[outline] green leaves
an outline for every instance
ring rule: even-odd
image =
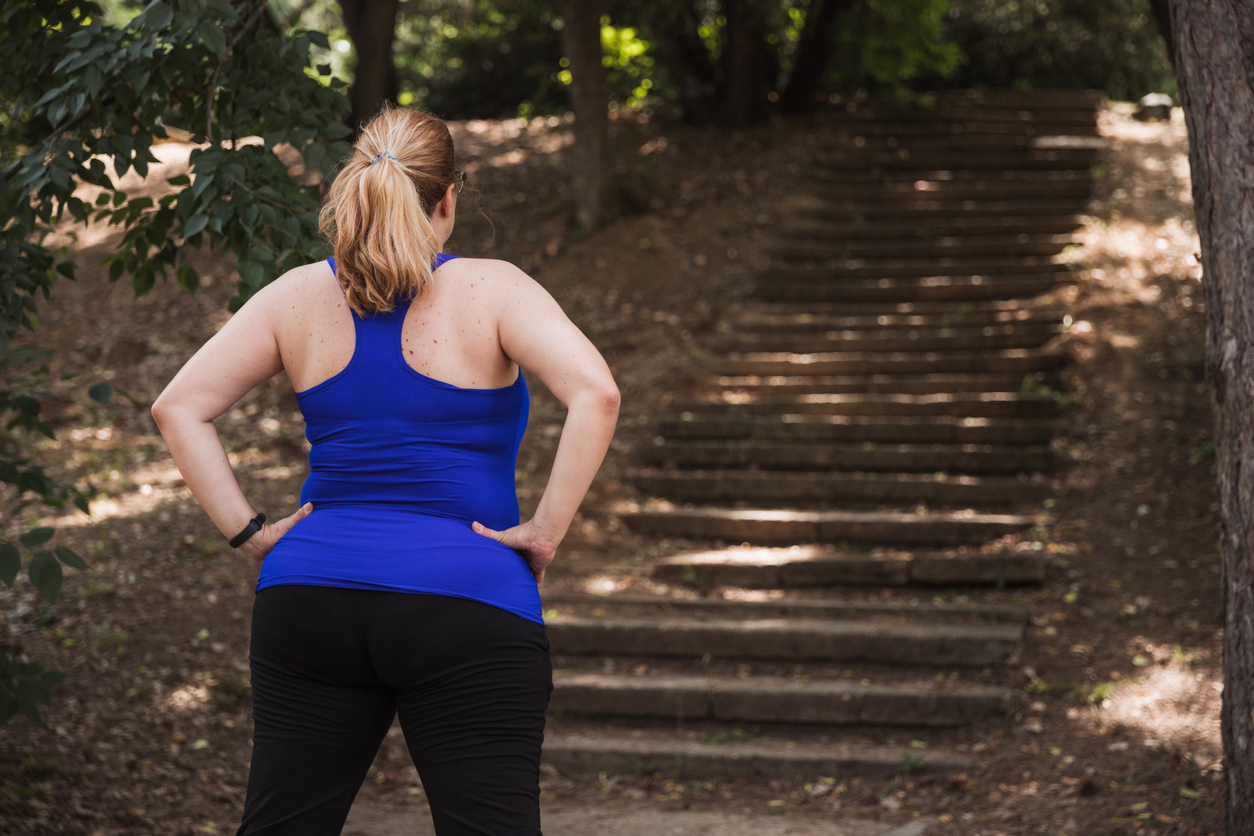
[[[184,238],[191,238],[204,230],[208,223],[209,219],[208,215],[203,214],[199,214],[192,217],[184,227]]]
[[[211,21],[206,21],[197,28],[198,35],[210,52],[216,55],[220,55],[226,50],[227,42],[221,28]]]
[[[113,394],[113,387],[107,383],[102,382],[96,384],[89,389],[88,396],[93,400],[101,404],[106,404],[110,402]]]
[[[35,552],[28,569],[28,575],[32,584],[48,599],[55,601],[59,596],[63,581],[63,572],[60,564],[53,553],[45,551]]]
[[[37,663],[25,663],[0,653],[0,724],[6,722],[19,712],[38,725],[42,722],[37,705],[49,705],[51,701],[51,688],[65,680],[66,674],[48,669]]]
[[[10,543],[0,543],[0,580],[8,587],[12,587],[15,582],[22,563],[20,551]]]
[[[28,577],[39,592],[51,601],[55,601],[59,596],[63,582],[62,564],[80,571],[90,569],[89,565],[74,550],[59,544],[52,551],[40,550],[34,552],[27,568]],[[11,588],[18,577],[22,563],[21,550],[12,543],[0,543],[0,581]],[[18,537],[19,543],[29,549],[47,544],[55,535],[55,529],[47,527],[32,528]]]
[[[65,565],[78,570],[88,570],[90,567],[77,553],[65,546],[57,546],[55,549],[55,555]]]
[[[44,527],[32,529],[23,534],[18,538],[22,545],[29,547],[33,547],[41,545],[51,540],[55,533],[55,529]]]
[[[348,99],[308,74],[310,44],[327,42],[317,34],[288,38],[261,24],[243,31],[257,5],[220,0],[150,2],[128,26],[112,28],[98,5],[87,0],[9,0],[0,4],[0,45],[6,66],[0,76],[0,218],[0,383],[0,420],[7,435],[0,447],[0,482],[19,511],[31,505],[88,510],[87,493],[52,478],[27,453],[25,434],[54,435],[41,413],[42,383],[50,375],[28,349],[14,348],[17,331],[37,326],[40,297],[47,300],[57,279],[74,277],[75,255],[44,244],[59,223],[107,223],[122,231],[117,245],[104,261],[111,282],[128,275],[138,295],[172,274],[189,293],[199,287],[199,274],[186,260],[186,242],[220,248],[228,264],[238,263],[241,280],[234,307],[285,271],[327,254],[315,227],[321,184],[295,182],[272,146],[287,143],[329,174],[331,163],[346,153]],[[54,529],[37,526],[0,545],[0,580],[8,587],[19,581],[24,560],[29,581],[50,601],[61,594],[65,567],[84,571],[88,565],[71,549],[55,543]],[[267,147],[230,142],[194,149],[188,171],[172,171],[157,199],[117,188],[118,180],[132,171],[141,179],[158,170],[152,138],[167,136],[164,123],[190,127],[198,144],[211,120],[215,139],[265,136]],[[37,702],[46,705],[59,674],[19,663],[0,652],[0,723],[20,712],[38,722]],[[99,382],[86,392],[95,403],[111,403],[115,392],[137,406],[131,395]],[[101,190],[91,207],[73,193],[85,182]]]

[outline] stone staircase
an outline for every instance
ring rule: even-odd
[[[1030,531],[1053,490],[1051,442],[1059,432],[1058,373],[1064,357],[1050,342],[1064,330],[1064,314],[1033,299],[1074,279],[1057,257],[1068,244],[1090,197],[1100,96],[1085,92],[966,91],[942,95],[932,111],[877,102],[851,104],[806,188],[780,222],[753,296],[723,320],[707,391],[658,420],[648,468],[632,475],[645,502],[625,519],[634,530],[690,544],[693,548],[655,566],[657,581],[724,594],[720,597],[547,596],[546,617],[557,670],[546,758],[565,769],[604,771],[666,770],[699,776],[790,777],[893,775],[907,770],[967,768],[978,731],[1011,716],[1013,679],[1007,667],[1023,640],[1026,608],[980,602],[979,586],[1040,583],[1044,556],[1007,536]],[[938,584],[970,593],[932,598]]]

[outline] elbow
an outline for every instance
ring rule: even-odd
[[[621,395],[619,389],[611,382],[608,387],[600,392],[599,397],[599,404],[604,414],[612,420],[616,422],[621,404]]]
[[[164,434],[174,418],[175,406],[171,401],[167,391],[160,395],[154,402],[151,407],[150,412],[157,426],[158,430]]]
[[[164,421],[168,414],[168,408],[160,396],[151,406],[150,412],[159,430],[161,429]]]

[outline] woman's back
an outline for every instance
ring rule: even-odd
[[[436,266],[438,273],[427,294],[409,307],[403,323],[402,340],[405,362],[420,374],[460,388],[487,389],[509,387],[518,376],[518,366],[502,350],[498,326],[503,284],[511,281],[502,261],[440,257]],[[355,343],[354,316],[329,263],[321,262],[298,269],[275,282],[284,314],[275,330],[285,371],[297,392],[315,387],[343,370],[353,355]]]
[[[524,379],[500,349],[493,310],[464,298],[487,280],[463,275],[461,287],[441,269],[439,290],[412,304],[401,298],[390,311],[360,315],[349,311],[352,343],[336,338],[331,346],[302,332],[300,322],[333,315],[324,297],[295,295],[296,287],[281,289],[292,295],[292,327],[278,334],[280,354],[303,372],[316,368],[320,381],[296,392],[311,446],[310,471],[300,501],[313,503],[317,513],[281,541],[264,562],[258,588],[290,583],[447,594],[474,598],[539,621],[539,600],[523,559],[506,547],[471,531],[472,520],[502,529],[519,524],[514,478],[518,446],[527,423],[528,399]],[[463,387],[418,371],[408,358],[419,358],[429,370],[474,383],[513,367],[514,381],[498,388]],[[361,538],[360,521],[364,519],[386,536]]]

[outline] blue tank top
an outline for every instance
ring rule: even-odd
[[[475,520],[497,531],[519,524],[519,512],[514,482],[518,448],[528,419],[529,396],[521,373],[512,385],[496,389],[464,389],[423,375],[407,364],[402,352],[402,326],[411,300],[401,300],[392,312],[360,317],[354,312],[355,350],[345,369],[296,396],[306,422],[310,469],[300,500],[314,503],[314,512],[281,538],[262,564],[257,590],[286,583],[448,595],[477,600],[543,624],[537,584],[521,554],[470,529]],[[452,257],[440,255],[436,268]]]

